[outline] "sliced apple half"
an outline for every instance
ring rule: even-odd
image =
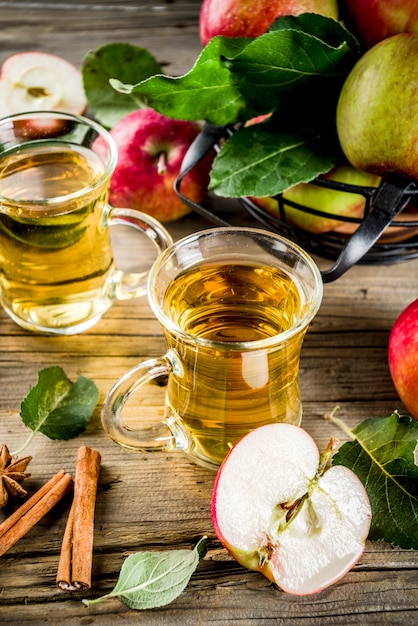
[[[23,112],[39,110],[54,110],[77,114],[83,113],[87,106],[87,102],[83,85],[81,71],[75,66],[63,58],[47,53],[34,51],[18,53],[9,57],[4,61],[0,73],[0,117]]]
[[[257,428],[241,439],[226,457],[217,474],[212,497],[212,519],[219,540],[236,560],[249,569],[259,571],[286,592],[297,595],[317,593],[337,581],[355,565],[363,553],[371,522],[371,509],[368,496],[359,478],[345,466],[335,466],[324,471],[324,462],[313,439],[304,429],[288,424],[277,423]]]

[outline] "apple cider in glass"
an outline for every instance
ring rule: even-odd
[[[115,300],[140,297],[146,294],[149,270],[154,259],[137,261],[137,254],[131,271],[124,271],[115,264],[110,231],[114,225],[124,225],[139,235],[139,247],[147,239],[155,247],[156,257],[172,244],[172,236],[155,218],[130,207],[118,207],[108,204],[109,186],[118,161],[117,147],[109,132],[93,120],[63,112],[49,111],[32,111],[0,118],[0,301],[4,309],[15,322],[27,330],[49,334],[70,335],[85,331],[97,323]]]
[[[187,270],[175,278],[168,288],[164,300],[165,314],[180,328],[195,339],[196,344],[204,340],[198,349],[182,340],[177,341],[175,334],[166,333],[167,345],[181,356],[183,376],[170,376],[167,389],[167,401],[168,411],[172,418],[179,414],[187,431],[191,434],[196,455],[210,458],[219,464],[236,441],[253,428],[275,421],[300,423],[300,404],[298,378],[299,356],[303,336],[299,334],[294,340],[282,343],[273,349],[261,348],[251,349],[251,344],[274,337],[292,328],[300,316],[303,305],[299,287],[290,274],[279,268],[257,265],[233,263],[229,264],[207,263]]]
[[[13,205],[2,204],[0,208],[0,244],[1,296],[3,305],[12,317],[40,327],[50,328],[72,325],[100,314],[112,304],[104,285],[112,273],[113,262],[109,231],[103,224],[103,211],[107,198],[107,180],[95,188],[95,183],[103,176],[104,166],[98,155],[91,150],[77,145],[48,142],[44,145],[19,149],[3,158],[0,171],[0,196],[13,199]],[[73,199],[52,212],[47,202],[50,198],[64,197],[73,194]],[[37,204],[30,199],[35,197],[46,201]],[[77,196],[77,191],[89,189],[89,193],[81,193]]]
[[[226,226],[196,232],[177,241],[160,255],[151,268],[148,285],[148,301],[164,332],[167,350],[163,355],[140,362],[116,381],[106,396],[102,409],[102,424],[109,437],[122,446],[144,452],[182,449],[197,464],[216,470],[235,443],[247,433],[264,424],[282,422],[299,425],[303,416],[298,376],[301,349],[304,336],[320,305],[322,297],[322,282],[320,272],[313,259],[297,245],[279,235],[261,229]],[[130,411],[142,405],[131,401],[151,381],[167,380],[164,408],[164,420],[148,425],[140,409],[133,429]]]

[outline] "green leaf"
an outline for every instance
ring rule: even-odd
[[[161,67],[154,57],[146,49],[126,43],[117,42],[104,45],[88,53],[83,60],[82,69],[83,82],[89,108],[100,123],[110,128],[114,126],[120,119],[129,113],[143,106],[140,100],[134,95],[121,94],[114,90],[108,79],[117,79],[124,83],[134,83],[161,72]]]
[[[281,110],[282,101],[290,93],[293,101],[310,93],[315,94],[315,89],[320,87],[321,101],[325,104],[329,98],[335,99],[348,73],[359,57],[359,52],[352,49],[352,36],[339,24],[333,20],[319,15],[305,14],[305,20],[296,18],[288,21],[293,27],[269,32],[253,40],[234,58],[227,62],[235,83],[247,101],[261,107],[267,100],[273,111]],[[313,34],[303,31],[306,26],[317,32]],[[322,29],[324,40],[320,39],[321,27],[324,23],[327,27]],[[310,28],[317,25],[318,29]]]
[[[99,392],[94,382],[80,375],[74,384],[68,379],[61,367],[53,366],[41,370],[38,374],[38,382],[29,392],[22,402],[21,407],[21,415],[23,422],[35,433],[39,431],[51,439],[71,439],[85,430],[98,400]]]
[[[212,168],[209,189],[222,197],[256,196],[254,197],[273,196],[300,182],[308,182],[321,173],[329,171],[337,161],[337,153],[330,148],[327,141],[321,133],[315,131],[301,130],[297,133],[274,132],[268,125],[260,124],[241,129],[231,136],[224,144],[215,158]]]
[[[119,81],[111,81],[113,86],[124,93],[132,94],[138,96],[149,106],[161,113],[175,119],[190,120],[204,120],[212,124],[221,126],[234,123],[241,120],[249,119],[254,111],[247,104],[234,84],[230,72],[223,62],[223,56],[233,59],[251,40],[243,38],[227,38],[218,36],[212,39],[201,53],[192,69],[186,74],[180,77],[170,77],[163,75],[154,76],[135,85],[124,85]]]
[[[298,30],[311,35],[336,48],[342,44],[346,44],[350,48],[358,55],[362,52],[359,43],[352,33],[346,29],[342,23],[316,13],[310,13],[306,12],[297,16],[289,15],[282,16],[270,25],[269,31],[285,30],[286,29]]]
[[[394,412],[391,416],[367,419],[354,428],[350,433],[355,439],[342,445],[333,459],[333,465],[344,465],[354,471],[362,482],[370,498],[373,516],[369,536],[372,541],[384,540],[402,548],[418,549],[418,469],[415,458],[418,442],[418,422],[411,417]],[[337,424],[340,420],[334,420]]]
[[[204,536],[193,550],[177,550],[161,552],[140,552],[130,555],[123,563],[117,583],[112,592],[94,600],[82,600],[87,606],[98,603],[108,598],[117,597],[130,608],[138,610],[150,609],[167,605],[180,595],[187,585],[198,564],[199,560],[206,552],[206,539]]]

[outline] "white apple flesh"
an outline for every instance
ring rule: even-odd
[[[42,52],[23,52],[11,56],[3,62],[0,74],[0,116],[4,117],[8,115],[35,110],[54,110],[77,114],[83,113],[87,107],[87,103],[80,70],[68,61],[58,56]]]
[[[368,496],[359,478],[349,469],[343,466],[334,466],[322,473],[320,454],[314,441],[304,429],[293,425],[276,423],[257,428],[241,439],[226,457],[217,474],[212,499],[212,517],[215,530],[220,541],[237,561],[249,569],[259,571],[286,592],[297,595],[317,593],[340,579],[356,564],[363,553],[371,522],[371,509]]]

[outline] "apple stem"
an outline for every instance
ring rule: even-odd
[[[163,175],[166,173],[167,165],[167,156],[165,152],[161,152],[158,154],[157,167],[158,174]]]
[[[339,441],[336,437],[331,437],[326,449],[320,457],[318,468],[315,476],[314,483],[316,484],[317,479],[323,474],[327,466],[329,460],[338,445]],[[310,490],[300,498],[290,503],[282,503],[281,507],[286,511],[286,515],[285,519],[287,525],[301,508],[306,498],[308,498],[310,494]]]
[[[329,460],[333,453],[336,449],[340,440],[332,436],[327,446],[327,447],[320,457],[320,459],[316,476],[318,479],[323,474],[325,470]]]
[[[336,406],[330,414],[325,414],[325,419],[331,421],[339,427],[346,435],[350,437],[350,439],[354,440],[355,438],[352,432],[346,425],[343,421],[336,417],[335,414],[340,407]]]

